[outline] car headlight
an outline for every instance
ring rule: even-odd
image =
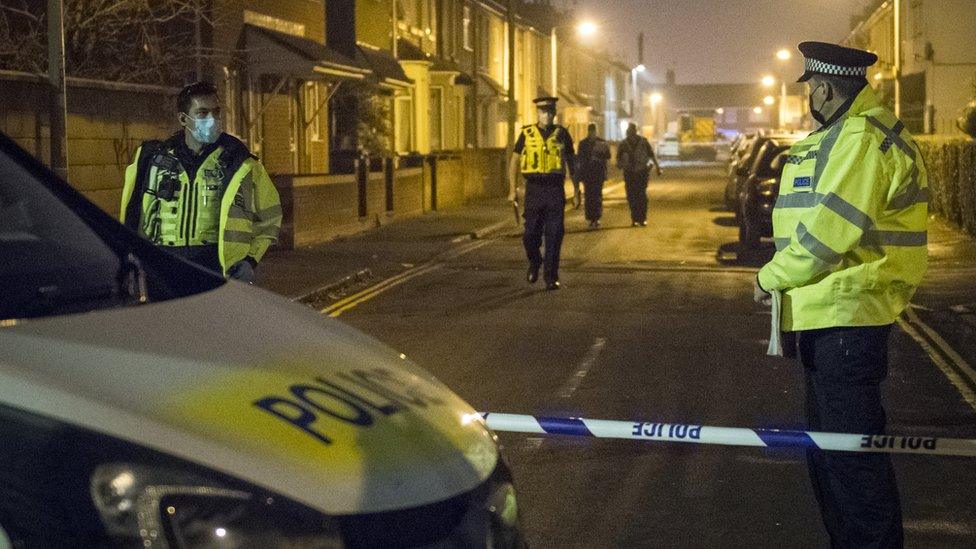
[[[510,478],[500,478],[502,475],[495,475],[489,485],[489,494],[484,507],[490,518],[490,538],[487,546],[493,548],[517,548],[523,545],[522,533],[519,527],[519,517],[516,494],[515,490]],[[503,471],[507,476],[507,471],[502,464],[498,471]]]
[[[285,548],[297,547],[340,548],[344,546],[338,524],[325,516],[281,498],[255,495],[251,492],[225,487],[185,472],[133,464],[116,463],[97,466],[91,477],[90,489],[93,502],[108,533],[115,537],[136,540],[145,548],[194,547],[252,547]]]

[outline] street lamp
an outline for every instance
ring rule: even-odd
[[[635,68],[636,71],[640,73],[641,73],[646,71],[646,66],[643,64],[638,64]]]
[[[582,37],[591,37],[598,31],[598,27],[595,22],[589,21],[584,21],[577,26],[577,30],[578,34]]]
[[[780,69],[780,79],[781,83],[780,90],[780,101],[778,113],[778,125],[783,128],[786,110],[786,90],[785,67],[790,60],[792,56],[790,51],[786,49],[781,49],[776,53],[776,57],[779,61]]]
[[[663,100],[662,94],[658,92],[653,92],[649,98],[652,109],[651,109],[653,133],[653,138],[658,139],[658,121],[659,117],[658,110],[658,106]]]
[[[758,115],[758,114],[762,114],[763,110],[762,107],[757,106],[753,108],[753,112]]]
[[[772,95],[768,95],[764,97],[763,102],[766,106],[771,106],[775,103],[775,99]]]
[[[551,72],[550,77],[551,81],[552,93],[555,96],[558,92],[558,81],[557,40],[557,29],[565,29],[572,25],[567,25],[559,24],[551,27],[550,32],[551,66]],[[587,38],[592,37],[599,29],[598,25],[592,21],[584,21],[575,25],[575,30],[580,37]]]
[[[775,85],[776,79],[771,75],[766,75],[762,77],[761,82],[762,86],[769,88]]]

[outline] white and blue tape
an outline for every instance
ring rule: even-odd
[[[737,428],[635,421],[621,421],[566,417],[549,417],[501,413],[481,413],[489,430],[496,431],[602,438],[779,448],[811,448],[834,451],[917,454],[976,457],[976,440],[917,436],[875,435],[768,429]]]

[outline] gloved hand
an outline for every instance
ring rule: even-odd
[[[754,302],[764,305],[771,305],[772,301],[772,297],[770,293],[765,290],[759,285],[758,276],[754,279],[753,296]]]
[[[255,269],[256,263],[252,258],[248,257],[232,265],[228,270],[228,276],[233,279],[250,284],[254,284],[255,278]]]

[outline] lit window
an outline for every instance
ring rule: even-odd
[[[471,29],[472,17],[471,7],[467,6],[463,6],[462,30],[463,46],[466,50],[471,51],[473,50],[473,45]]]

